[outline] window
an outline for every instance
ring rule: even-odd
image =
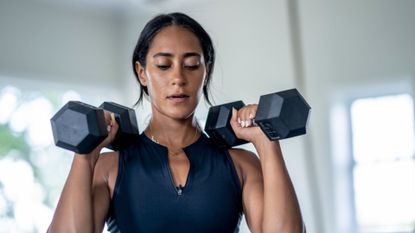
[[[65,152],[54,147],[52,134],[50,128],[50,119],[61,103],[71,99],[80,100],[79,94],[69,90],[57,95],[51,93],[32,90],[24,92],[15,86],[8,85],[0,88],[0,139],[1,143],[0,158],[0,220],[1,230],[5,232],[45,232],[51,220],[54,208],[70,164],[70,157]]]
[[[50,223],[56,205],[68,173],[73,156],[72,152],[54,146],[50,122],[50,117],[69,100],[81,100],[94,105],[98,105],[104,101],[109,100],[119,102],[120,98],[118,90],[89,87],[78,87],[70,88],[68,84],[60,85],[38,81],[36,83],[28,81],[21,82],[17,81],[7,82],[0,81],[0,93],[0,226],[0,232],[45,232]]]
[[[415,140],[414,131],[414,104],[412,98],[409,94],[398,94],[377,97],[356,99],[350,106],[350,115],[352,139],[353,169],[353,176],[354,200],[357,227],[360,233],[379,232],[415,232],[415,168],[414,145]]]

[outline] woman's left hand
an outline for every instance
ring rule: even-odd
[[[265,140],[269,140],[260,128],[260,127],[256,125],[254,121],[257,109],[258,104],[249,104],[238,110],[232,108],[232,115],[230,123],[235,134],[238,138],[254,143],[257,141],[267,139]]]

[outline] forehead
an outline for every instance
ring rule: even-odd
[[[153,39],[149,49],[149,54],[152,54],[160,52],[166,52],[174,54],[179,54],[189,52],[198,52],[202,55],[202,49],[199,40],[194,33],[187,29],[183,27],[172,25],[174,26],[169,26],[164,28],[159,32],[156,35]]]

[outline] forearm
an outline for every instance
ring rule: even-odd
[[[48,232],[93,232],[94,228],[93,220],[92,195],[93,166],[90,160],[84,155],[75,155],[67,180],[65,184],[59,201],[51,224],[49,228]]]
[[[264,186],[264,200],[263,213],[262,232],[292,232],[294,233],[303,232],[303,223],[300,209],[296,194],[284,162],[278,140],[273,142],[267,139],[263,139],[253,143],[260,157]]]

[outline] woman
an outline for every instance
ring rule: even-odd
[[[157,16],[148,22],[141,34],[135,49],[132,62],[141,91],[139,102],[146,95],[151,104],[152,116],[149,124],[135,144],[121,151],[100,154],[100,150],[112,141],[118,128],[113,116],[107,117],[110,127],[109,136],[92,153],[83,155],[76,154],[53,219],[48,232],[101,232],[106,221],[111,232],[238,232],[241,215],[245,214],[247,224],[252,232],[305,232],[298,202],[284,162],[278,141],[270,141],[258,127],[251,124],[258,106],[249,105],[239,110],[233,110],[231,125],[237,137],[252,142],[258,153],[259,159],[254,153],[240,149],[225,149],[217,147],[201,132],[194,117],[194,111],[202,95],[209,101],[208,90],[214,65],[215,54],[210,37],[198,23],[186,15],[178,13]]]

